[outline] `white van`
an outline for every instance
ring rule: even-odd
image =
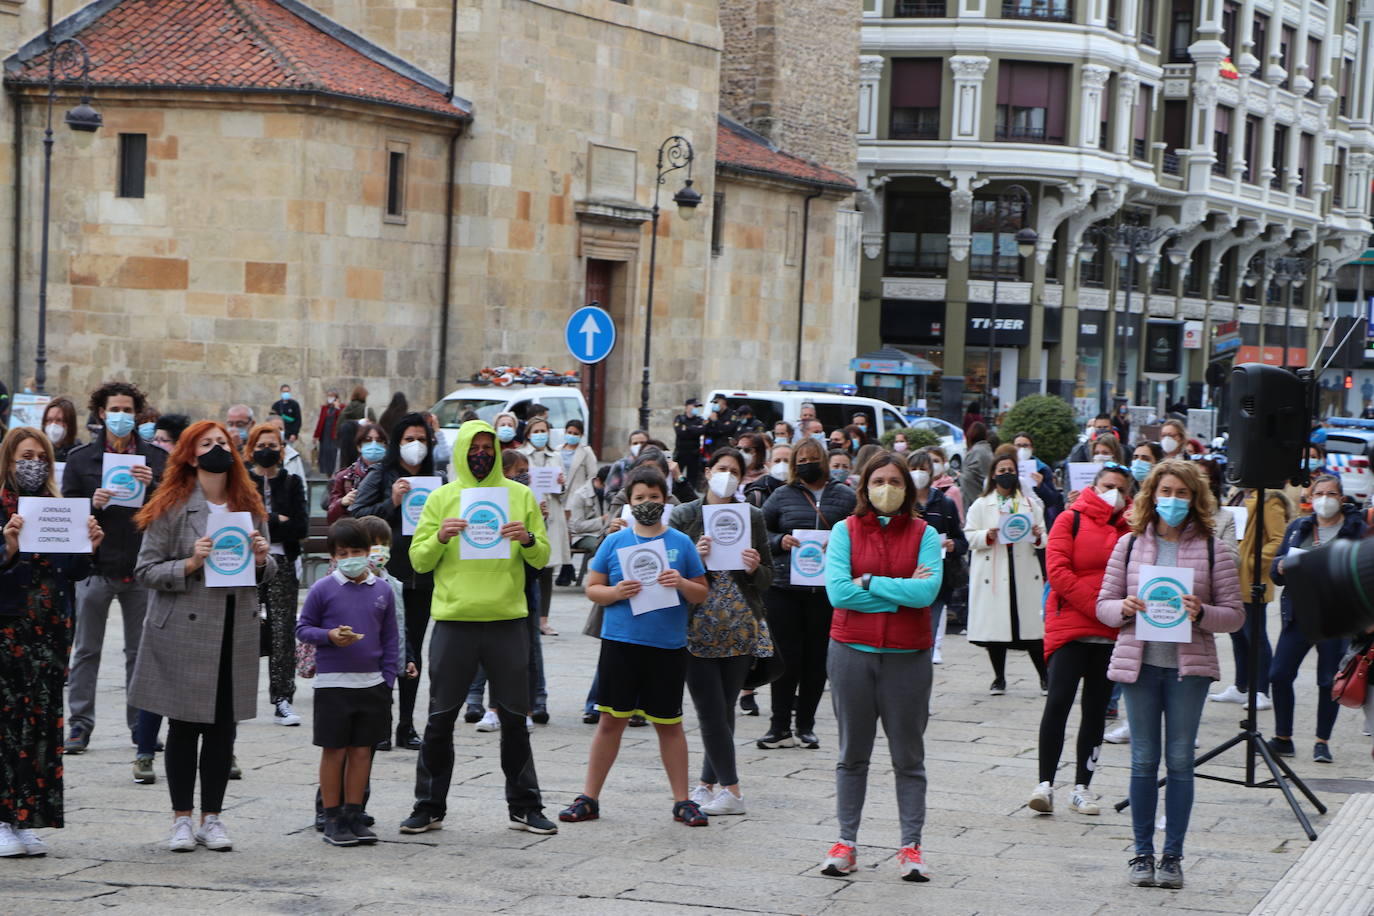
[[[576,387],[538,386],[517,386],[507,387],[486,386],[456,389],[430,409],[439,420],[439,434],[448,446],[452,447],[464,413],[471,410],[488,423],[492,423],[498,414],[508,411],[523,421],[532,405],[541,404],[547,407],[550,426],[550,445],[555,449],[562,448],[565,424],[570,420],[578,419],[586,426],[590,414],[581,390]]]
[[[877,432],[870,438],[878,439],[888,430],[905,428],[909,425],[898,410],[890,403],[877,399],[822,391],[794,390],[736,390],[716,388],[712,390],[706,402],[708,406],[716,397],[724,397],[731,408],[748,405],[769,432],[777,421],[784,420],[796,425],[803,402],[815,405],[817,418],[827,431],[848,426],[854,413],[862,411],[868,418],[868,428]]]

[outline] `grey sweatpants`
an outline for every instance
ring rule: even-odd
[[[93,729],[95,717],[96,687],[110,605],[115,600],[119,600],[124,637],[125,686],[131,677],[142,635],[149,592],[132,580],[118,580],[98,575],[92,575],[77,585],[74,641],[68,681],[69,724],[81,724],[88,730]],[[132,734],[137,721],[137,709],[126,706],[126,722]]]
[[[924,763],[924,732],[928,721],[933,672],[930,649],[909,653],[867,653],[831,640],[827,660],[833,708],[839,731],[839,759],[836,766],[837,812],[841,842],[856,844],[866,793],[869,765],[879,719],[888,740],[894,773],[902,845],[920,845],[925,816],[927,782]]]

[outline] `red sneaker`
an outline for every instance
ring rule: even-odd
[[[841,841],[834,844],[828,852],[822,866],[822,874],[835,877],[842,877],[852,874],[856,869],[856,852],[855,847]]]
[[[903,880],[915,882],[926,882],[930,880],[927,868],[922,859],[921,849],[919,845],[909,845],[901,848],[897,854],[897,861]]]

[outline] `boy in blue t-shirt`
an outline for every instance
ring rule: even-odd
[[[673,818],[690,826],[705,826],[709,822],[696,803],[688,800],[688,753],[682,722],[682,700],[685,681],[688,605],[704,602],[709,590],[703,565],[691,538],[665,524],[663,514],[668,495],[667,481],[656,468],[643,467],[633,472],[625,488],[634,523],[606,537],[590,563],[585,594],[604,609],[597,677],[597,709],[602,711],[590,750],[584,792],[558,816],[565,823],[599,818],[599,796],[620,747],[622,735],[630,717],[638,712],[656,726],[660,752],[674,798]],[[623,575],[618,554],[619,549],[661,540],[669,566],[655,577],[657,584],[677,590],[677,604],[635,614],[630,600],[642,590],[641,580]]]

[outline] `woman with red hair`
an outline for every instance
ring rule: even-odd
[[[221,852],[233,847],[220,818],[230,768],[237,721],[253,717],[258,684],[257,586],[207,588],[204,565],[211,552],[210,517],[219,512],[250,512],[256,529],[250,541],[258,585],[273,578],[277,566],[269,551],[267,516],[262,499],[232,447],[229,431],[217,421],[200,421],[185,431],[170,454],[160,486],[135,518],[145,533],[134,573],[138,582],[152,592],[139,655],[129,689],[129,702],[137,708],[166,716],[169,722],[164,761],[175,820],[168,848],[177,852],[192,851],[198,844]],[[201,824],[194,828],[191,819],[198,767],[201,786]]]

